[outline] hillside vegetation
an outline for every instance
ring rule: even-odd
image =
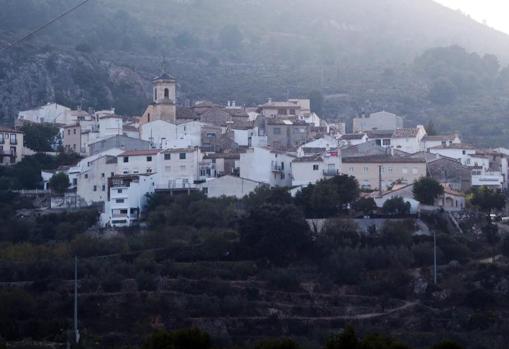
[[[139,114],[147,103],[151,77],[160,71],[164,56],[168,69],[179,80],[179,102],[207,99],[222,103],[234,99],[243,104],[253,105],[269,97],[306,96],[317,89],[326,97],[325,114],[327,118],[348,120],[360,112],[384,109],[406,116],[408,126],[432,120],[445,131],[461,131],[468,141],[484,145],[507,145],[507,71],[503,69],[509,57],[509,36],[485,27],[463,15],[445,8],[429,0],[406,1],[402,0],[321,0],[313,2],[302,0],[166,0],[93,0],[87,5],[16,49],[10,50],[0,58],[0,115],[6,123],[20,110],[52,100],[69,105],[99,108],[115,106],[120,113]],[[0,0],[0,43],[11,42],[76,2],[68,0]]]

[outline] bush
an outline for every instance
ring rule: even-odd
[[[410,203],[404,201],[404,199],[400,197],[396,197],[386,201],[383,205],[382,210],[384,214],[396,216],[407,215],[410,213],[411,207]]]
[[[141,271],[143,272],[139,272],[136,276],[136,280],[138,287],[139,290],[146,291],[155,291],[157,287],[156,279],[155,278],[152,274],[145,272]]]
[[[402,221],[387,221],[383,224],[381,236],[381,240],[382,244],[386,245],[401,246],[410,246],[412,243],[412,236],[416,230],[415,222],[411,220],[406,220]]]
[[[296,274],[287,270],[274,269],[264,272],[263,278],[267,281],[267,285],[271,288],[288,291],[294,291],[300,289],[300,283],[298,278]]]

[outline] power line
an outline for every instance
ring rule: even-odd
[[[73,7],[67,10],[61,14],[35,29],[21,38],[11,43],[8,43],[8,45],[0,50],[1,53],[8,49],[14,47],[27,40],[36,34],[40,32],[48,27],[52,24],[73,12],[84,5],[91,0],[84,0],[79,3]]]

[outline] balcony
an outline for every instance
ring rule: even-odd
[[[335,169],[326,169],[322,171],[324,172],[323,173],[324,177],[334,177],[339,175],[339,170]]]
[[[280,164],[277,164],[273,163],[272,166],[272,172],[276,172],[281,173],[279,172],[284,172],[284,165]]]

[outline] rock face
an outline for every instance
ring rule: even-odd
[[[3,123],[7,123],[16,117],[18,111],[38,106],[53,101],[73,108],[80,105],[84,108],[92,107],[97,109],[115,107],[119,113],[137,114],[142,112],[148,98],[145,91],[145,86],[149,83],[132,69],[122,67],[106,61],[102,61],[90,55],[45,48],[41,49],[19,50],[8,52],[7,56],[0,58],[0,118]]]

